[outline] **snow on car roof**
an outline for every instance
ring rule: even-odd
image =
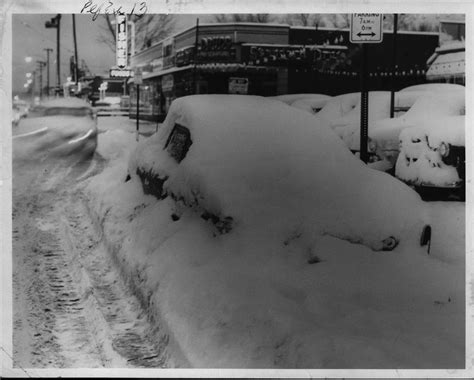
[[[78,108],[87,107],[91,107],[90,104],[83,100],[79,98],[72,97],[70,98],[57,98],[55,99],[42,102],[40,106],[45,108],[56,107]]]
[[[298,100],[303,99],[329,99],[332,97],[331,96],[323,94],[303,93],[299,93],[301,94],[290,94],[280,95],[268,98],[273,99],[279,100],[287,104],[291,104]]]
[[[130,162],[130,173],[136,173],[136,167],[169,177],[165,184],[165,189],[189,204],[197,204],[216,215],[231,216],[238,221],[267,224],[270,230],[284,235],[290,229],[301,229],[310,236],[317,230],[367,243],[373,247],[384,237],[399,234],[419,218],[419,196],[396,179],[368,168],[348,151],[341,140],[329,129],[317,127],[318,120],[311,115],[277,101],[255,96],[221,95],[198,95],[176,99],[172,104],[165,122],[157,134],[139,145]],[[175,123],[189,128],[192,142],[185,159],[178,164],[164,148]]]
[[[400,139],[402,136],[411,136],[411,134],[419,133],[421,132],[427,136],[430,146],[437,147],[443,142],[458,146],[465,146],[465,115],[460,115],[458,116],[452,116],[430,120],[420,122],[420,123],[416,128],[412,128],[405,130],[400,134]]]

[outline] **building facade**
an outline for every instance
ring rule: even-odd
[[[131,59],[131,68],[142,73],[143,83],[139,86],[140,118],[159,121],[163,119],[172,101],[176,98],[193,94],[246,94],[268,96],[291,93],[321,93],[331,95],[355,91],[359,88],[360,45],[349,43],[349,29],[294,27],[278,24],[236,23],[214,23],[195,26],[183,31],[136,54]],[[396,74],[398,83],[401,87],[425,81],[426,62],[438,45],[438,33],[401,33],[397,37],[398,52]],[[383,44],[370,44],[369,53],[370,90],[389,89],[392,60],[392,33],[385,33]],[[136,88],[132,78],[130,89],[131,117],[136,117]]]

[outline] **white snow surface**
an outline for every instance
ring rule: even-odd
[[[320,111],[327,103],[331,98],[326,96],[322,97],[305,98],[297,100],[292,103],[291,102],[291,106],[308,112],[313,115]]]
[[[175,100],[165,124],[157,134],[135,148],[132,136],[122,141],[113,156],[121,131],[115,130],[100,135],[98,152],[111,160],[102,173],[90,179],[87,189],[91,209],[104,229],[104,237],[128,277],[148,301],[150,313],[159,317],[174,343],[195,368],[458,368],[464,366],[464,205],[457,203],[422,203],[413,192],[390,177],[366,168],[353,157],[331,131],[312,127],[315,118],[290,107],[280,112],[281,106],[255,97],[227,100],[220,97]],[[182,192],[196,184],[208,185],[199,194],[222,195],[220,206],[233,214],[237,221],[231,233],[220,235],[193,210],[168,198],[161,200],[143,194],[138,178],[125,182],[129,149],[134,150],[131,168],[140,163],[159,170],[168,169],[173,175],[171,187]],[[407,222],[399,245],[393,252],[377,253],[362,245],[328,235],[317,234],[312,225],[330,225],[336,220],[350,231],[362,231],[355,224],[365,225],[368,236],[377,235],[385,226],[392,232],[400,231],[398,222]],[[163,155],[163,143],[175,121],[191,128],[193,144],[179,169]],[[430,254],[418,245],[419,231],[413,225],[421,216],[432,224],[433,234]],[[322,261],[309,266],[306,261],[310,254],[317,255]],[[171,221],[172,212],[181,216],[178,221]],[[206,154],[198,148],[207,147]]]

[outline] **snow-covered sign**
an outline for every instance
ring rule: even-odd
[[[127,65],[127,16],[120,14],[116,16],[116,65],[120,68],[125,68]]]
[[[383,14],[373,13],[355,13],[351,15],[350,30],[350,41],[353,43],[381,43],[383,39],[383,31],[382,27],[383,23]]]

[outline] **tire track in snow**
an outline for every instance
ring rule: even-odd
[[[22,173],[15,173],[17,178],[14,187],[13,218],[13,238],[14,272],[13,277],[14,305],[14,365],[26,367],[149,367],[158,368],[166,367],[168,336],[149,323],[145,312],[120,278],[89,217],[84,203],[77,199],[81,193],[74,190],[80,181],[101,172],[106,162],[97,156],[90,165],[47,165],[43,167],[30,168]]]

